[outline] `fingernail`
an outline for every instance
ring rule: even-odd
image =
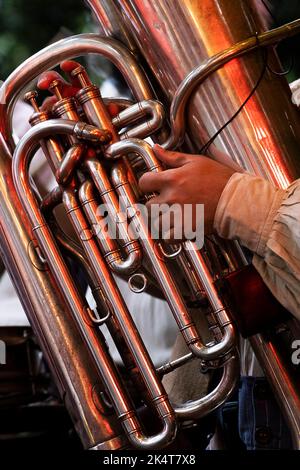
[[[153,147],[156,151],[156,149],[159,150],[163,148],[157,143],[155,143]]]

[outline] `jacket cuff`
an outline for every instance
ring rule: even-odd
[[[234,173],[227,183],[221,195],[216,211],[214,221],[214,229],[220,237],[228,239],[236,239],[244,246],[253,252],[261,256],[264,256],[265,249],[274,220],[276,214],[283,200],[287,196],[287,191],[275,187],[269,182],[259,177],[244,173]]]

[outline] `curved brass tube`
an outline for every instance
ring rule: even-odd
[[[141,249],[136,250],[137,243],[129,240],[125,246],[126,252],[126,258],[123,260],[121,252],[115,240],[111,239],[109,235],[105,230],[105,225],[103,225],[103,230],[101,230],[98,237],[98,230],[101,225],[102,220],[98,213],[98,202],[95,195],[94,185],[91,181],[87,180],[80,187],[79,194],[79,198],[86,216],[90,223],[91,227],[95,227],[96,237],[100,245],[103,254],[108,264],[115,273],[121,274],[130,274],[137,270],[141,263],[142,259]]]
[[[123,223],[118,223],[117,230],[118,238],[126,254],[126,258],[124,260],[119,256],[120,252],[115,250],[117,249],[115,243],[110,243],[110,246],[104,247],[103,248],[110,259],[112,268],[116,268],[116,272],[122,273],[135,271],[140,265],[142,260],[142,254],[139,242],[131,237]],[[109,215],[110,220],[116,222],[120,210],[119,203],[114,190],[112,187],[106,172],[101,162],[95,158],[89,158],[86,162],[86,166],[101,198]],[[84,200],[83,190],[82,189],[81,194]],[[87,205],[83,206],[87,209]]]
[[[192,94],[198,86],[202,84],[210,75],[231,60],[241,56],[261,47],[272,45],[286,38],[300,33],[300,19],[294,21],[279,27],[252,37],[235,44],[229,48],[209,58],[196,68],[190,72],[180,85],[177,90],[172,101],[170,111],[170,120],[171,132],[168,140],[160,145],[167,149],[174,149],[182,144],[186,130],[185,117],[185,112],[187,104]]]
[[[102,286],[104,295],[105,295],[129,349],[139,369],[152,401],[153,405],[162,421],[164,427],[162,431],[156,436],[149,438],[143,435],[134,412],[129,410],[124,411],[120,405],[120,398],[116,396],[116,391],[112,394],[111,398],[116,407],[119,412],[119,416],[127,433],[129,439],[139,448],[151,448],[156,445],[163,445],[172,439],[176,430],[176,425],[173,412],[163,388],[156,376],[154,367],[124,302],[112,276],[100,254],[96,243],[94,237],[90,236],[84,239],[83,247],[88,258],[91,264],[91,268],[98,283]],[[77,200],[74,190],[70,188],[64,191],[63,198],[64,203],[74,227],[77,233],[86,234],[90,231]],[[110,380],[107,376],[105,380]]]
[[[221,339],[212,343],[204,342],[193,321],[183,297],[167,263],[172,254],[163,251],[149,235],[148,227],[142,216],[134,211],[128,219],[141,234],[139,243],[125,226],[120,223],[116,242],[107,235],[98,240],[92,228],[105,222],[98,215],[98,196],[108,206],[110,219],[115,219],[119,212],[118,195],[132,208],[138,201],[138,191],[134,183],[145,166],[151,171],[163,171],[149,144],[139,139],[153,134],[167,148],[175,148],[182,143],[186,129],[185,114],[191,96],[207,77],[232,59],[300,32],[300,19],[281,27],[246,39],[202,62],[181,83],[173,99],[170,114],[171,134],[165,139],[163,106],[153,99],[153,92],[144,73],[131,52],[115,39],[100,37],[94,34],[84,34],[65,39],[49,46],[26,61],[10,75],[0,89],[0,160],[3,180],[11,181],[10,154],[15,146],[12,136],[11,121],[15,103],[23,89],[40,73],[57,65],[61,61],[89,53],[100,54],[110,60],[121,72],[138,103],[122,99],[102,99],[97,86],[91,85],[89,95],[84,83],[77,96],[81,112],[91,125],[78,121],[74,105],[75,121],[58,119],[38,124],[20,140],[13,158],[13,183],[3,183],[0,233],[7,266],[15,278],[20,295],[45,349],[63,381],[62,391],[70,402],[75,401],[75,424],[81,429],[86,447],[103,448],[119,448],[129,443],[141,450],[155,449],[171,442],[176,433],[176,419],[194,419],[206,415],[226,400],[234,388],[238,377],[238,363],[235,347],[235,331],[201,251],[190,241],[181,244],[181,267],[196,294],[205,292],[222,335]],[[141,265],[144,250],[191,353],[166,364],[156,371],[111,273],[134,274]],[[206,396],[192,402],[171,404],[159,377],[187,362],[192,357],[201,358],[210,367],[223,366],[223,375],[215,389]],[[98,327],[103,322],[107,324],[128,372],[132,368],[131,382],[142,389],[146,403],[156,411],[161,423],[161,430],[154,436],[145,435],[137,415]],[[136,46],[132,40],[130,28],[123,27],[121,4],[138,12],[144,2],[119,0],[120,10],[112,0],[95,1],[87,0],[107,34],[118,33],[134,51]],[[37,145],[42,147],[59,185],[41,204],[30,180],[29,167]],[[81,261],[86,270],[99,310],[108,313],[101,318],[96,318],[78,289],[56,243]],[[251,342],[258,351],[281,398],[290,392],[290,380],[283,387],[280,380],[285,373],[271,341],[268,350],[262,337],[258,337]],[[194,50],[196,60],[179,74],[179,67],[184,51],[175,48],[173,71],[160,61],[162,49],[158,47],[159,70],[149,65],[161,82],[169,76],[173,82],[162,86],[162,92],[172,93],[181,78],[199,62],[200,46]],[[56,228],[48,225],[42,211],[50,212],[59,201],[63,203],[81,242],[79,247]],[[123,158],[113,166],[111,178],[100,159],[87,156],[85,141],[98,145],[97,156],[107,142],[114,142],[106,151],[107,158]],[[282,400],[295,438],[295,445],[299,445],[298,396]],[[99,392],[94,387],[103,380],[115,411],[107,420]],[[63,158],[65,146],[48,145],[54,134],[68,135],[72,146]],[[166,7],[166,2],[156,1],[145,9],[146,14],[155,12],[148,24],[157,27],[153,20]],[[104,106],[112,101],[122,109],[112,120]],[[37,270],[49,269],[43,280],[30,266],[31,262]],[[189,129],[191,139],[201,130],[199,125]],[[169,52],[167,37],[160,34],[160,41]],[[188,35],[178,35],[179,40],[192,37],[187,23]],[[132,30],[142,28],[138,20],[132,23]],[[12,215],[14,211],[25,215],[24,220]],[[81,342],[79,355],[75,350],[78,337]],[[47,336],[47,327],[59,332]],[[118,420],[125,431],[120,437]],[[48,318],[62,315],[61,322]],[[204,103],[213,93],[204,94]],[[96,426],[102,426],[105,430],[98,433]],[[141,35],[143,45],[147,44],[146,37]],[[14,229],[13,235],[7,233],[10,226]],[[71,374],[64,372],[70,363]],[[32,284],[23,288],[27,278]],[[72,118],[66,112],[63,117]],[[40,257],[34,252],[39,249]]]
[[[51,120],[46,123],[42,122],[30,129],[17,146],[13,160],[13,175],[15,187],[30,220],[40,246],[66,299],[69,304],[76,319],[88,349],[95,359],[99,371],[106,385],[118,416],[125,430],[127,438],[136,447],[142,449],[150,449],[168,444],[176,435],[176,422],[174,413],[162,385],[158,379],[153,365],[112,276],[101,256],[92,236],[87,237],[83,246],[85,253],[91,264],[91,268],[97,281],[103,288],[103,292],[112,308],[115,318],[134,359],[141,372],[148,393],[162,423],[162,431],[151,437],[146,437],[143,433],[135,411],[125,393],[114,364],[107,353],[106,348],[99,339],[99,335],[97,329],[87,314],[85,305],[80,297],[68,270],[58,249],[52,234],[40,210],[35,194],[30,185],[29,168],[34,152],[40,141],[50,135],[60,134],[89,136],[88,129],[93,140],[97,134],[94,127],[67,120]],[[88,234],[89,228],[81,211],[73,190],[70,188],[63,191],[63,201],[69,212],[71,220],[79,235]]]
[[[112,124],[119,129],[135,122],[143,118],[150,116],[150,118],[144,123],[142,123],[120,134],[120,139],[123,140],[137,137],[141,139],[145,138],[151,135],[162,127],[165,117],[164,107],[160,102],[153,100],[145,100],[135,104],[120,112],[117,116],[112,119]]]
[[[135,102],[127,98],[107,97],[103,97],[103,102],[107,107],[109,104],[113,104],[117,106],[121,111],[135,104]]]
[[[84,34],[73,36],[54,43],[43,49],[21,64],[7,79],[2,85],[0,89],[0,128],[5,130],[4,138],[12,151],[14,148],[14,143],[12,139],[12,133],[11,122],[14,106],[23,89],[42,72],[52,68],[64,60],[70,59],[88,53],[100,54],[110,60],[119,70],[124,77],[135,98],[139,101],[146,100],[153,98],[153,93],[144,74],[139,68],[132,54],[119,42],[111,38],[104,38],[94,34]]]
[[[230,396],[236,387],[239,377],[239,358],[234,354],[223,367],[222,377],[216,387],[209,393],[200,399],[185,403],[185,404],[172,404],[177,417],[181,419],[199,419],[212,412],[225,402]]]
[[[197,274],[201,275],[200,280],[214,310],[220,321],[220,325],[224,331],[222,340],[212,346],[205,346],[200,340],[195,326],[165,263],[157,256],[154,242],[149,235],[147,226],[142,216],[135,214],[131,220],[139,226],[140,242],[149,260],[167,300],[169,304],[170,308],[188,346],[195,356],[199,357],[205,360],[215,359],[225,354],[233,348],[235,344],[235,331],[218,294],[213,285],[212,279],[207,269],[203,264],[199,262],[201,255],[196,253],[196,248],[191,245],[190,260],[194,267]],[[147,142],[137,139],[132,139],[127,141],[116,142],[108,147],[106,151],[106,157],[112,159],[121,157],[130,153],[136,153],[143,159],[149,171],[163,171],[150,146]],[[112,180],[116,190],[122,198],[128,202],[128,206],[135,206],[136,201],[130,187],[124,167],[119,164],[112,169]]]

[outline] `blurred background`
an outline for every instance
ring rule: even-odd
[[[83,0],[0,0],[0,79],[5,79],[10,72],[26,58],[49,43],[69,35],[92,30],[90,15],[84,4]],[[269,10],[273,28],[292,20],[300,17],[300,0],[256,0]],[[291,40],[283,42],[278,49],[285,69],[290,69],[293,63],[292,71],[288,74],[289,82],[300,76],[300,41]]]
[[[45,46],[49,43],[69,35],[87,31],[91,32],[91,28],[88,25],[90,18],[89,12],[82,0],[0,0],[0,77],[2,80],[25,59]]]

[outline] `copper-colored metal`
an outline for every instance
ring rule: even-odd
[[[63,98],[60,89],[61,84],[59,80],[53,80],[50,85],[49,88],[55,95],[58,100],[62,100]]]
[[[215,345],[207,347],[201,340],[201,333],[197,332],[196,328],[186,307],[178,289],[170,274],[165,262],[161,260],[157,253],[155,241],[151,239],[148,230],[147,224],[136,211],[132,218],[132,222],[138,227],[140,235],[140,242],[143,247],[144,253],[148,258],[158,281],[164,293],[172,312],[186,343],[195,356],[208,360],[217,358],[229,352],[235,345],[235,333],[231,322],[210,277],[200,255],[194,247],[190,246],[190,259],[194,266],[206,293],[211,303],[213,310],[216,315],[222,315],[222,320],[220,323],[224,328],[224,336],[222,340]],[[119,158],[123,155],[129,154],[133,152],[138,154],[144,160],[148,170],[157,172],[162,171],[162,169],[150,146],[147,142],[137,139],[131,139],[131,140],[119,142],[111,145],[106,152],[106,158]],[[137,202],[131,189],[124,168],[120,165],[116,165],[112,171],[112,180],[117,192],[122,199],[126,201],[128,207],[134,207]]]
[[[229,121],[250,94],[261,76],[266,60],[273,70],[280,70],[280,64],[271,46],[263,53],[262,46],[270,46],[283,38],[299,33],[300,19],[269,32],[265,32],[265,26],[260,18],[253,1],[245,2],[241,0],[185,0],[175,3],[162,0],[116,0],[122,11],[126,23],[157,80],[167,100],[171,105],[171,139],[165,145],[178,144],[185,126],[190,139],[190,149],[196,154],[221,127]],[[230,160],[224,159],[224,151],[236,163],[247,171],[261,175],[284,189],[300,175],[299,152],[300,120],[296,107],[292,105],[290,91],[285,77],[275,75],[267,67],[255,93],[232,122],[214,139],[208,150],[209,156],[231,165]],[[284,412],[292,434],[295,448],[300,448],[300,389],[294,385],[300,382],[292,377],[289,365],[283,362],[275,334],[273,339],[266,339],[261,335],[251,341],[255,351]],[[235,256],[234,264],[243,265],[246,260],[240,255],[240,260]]]
[[[238,362],[235,347],[235,333],[222,299],[214,283],[214,275],[207,263],[207,254],[199,252],[190,241],[169,254],[151,239],[145,219],[134,210],[129,219],[140,232],[140,241],[135,240],[125,223],[118,226],[117,241],[107,235],[99,237],[97,231],[103,228],[104,220],[98,214],[98,203],[106,204],[109,218],[114,221],[119,211],[118,196],[122,196],[126,208],[133,208],[138,200],[136,170],[163,171],[149,144],[140,139],[156,134],[165,123],[164,108],[155,98],[145,76],[131,52],[116,40],[95,35],[79,35],[51,45],[24,63],[9,77],[0,90],[0,177],[0,236],[6,265],[14,280],[26,310],[47,357],[85,447],[97,449],[115,449],[130,445],[144,450],[166,446],[176,435],[176,420],[196,419],[212,411],[226,400],[235,387],[238,377]],[[162,0],[88,0],[107,34],[119,34],[136,54],[138,45],[161,86],[161,91],[171,104],[171,134],[166,146],[177,145],[182,139],[186,111],[188,140],[192,150],[198,149],[231,117],[255,86],[263,66],[258,46],[270,44],[299,30],[298,22],[261,35],[261,26],[250,2],[217,0],[185,0],[173,3]],[[218,159],[224,150],[245,168],[268,177],[284,188],[297,173],[295,130],[298,124],[283,79],[265,73],[256,93],[210,147],[210,154]],[[51,113],[38,110],[35,91],[25,94],[35,111],[30,121],[33,127],[20,141],[11,160],[14,144],[11,137],[11,119],[15,102],[25,86],[40,73],[61,61],[85,53],[99,53],[112,61],[123,75],[137,101],[103,99],[98,88],[91,83],[83,67],[79,66],[72,71],[82,86],[75,98],[62,98],[59,80],[50,85],[58,100]],[[133,277],[148,281],[141,263],[147,260],[176,320],[191,353],[166,364],[156,371],[112,275],[112,271],[127,277],[132,288]],[[212,392],[191,402],[171,404],[159,377],[177,368],[195,357],[199,357],[204,368],[223,367],[222,377]],[[299,446],[299,393],[284,397],[284,392],[296,389],[273,343],[259,336],[253,342],[255,348],[263,346],[260,358],[283,406],[292,429],[295,446]],[[106,323],[123,358],[130,380],[142,394],[143,400],[160,418],[161,428],[153,437],[145,435],[135,409],[98,327]],[[168,263],[171,258],[177,259],[196,300],[207,298],[211,308],[209,326],[214,325],[213,332],[198,331]],[[42,148],[59,185],[40,203],[27,170],[37,146]],[[98,308],[93,312],[77,287],[62,254],[65,250],[83,265]],[[79,240],[69,240],[61,230],[53,214],[54,208],[62,202]],[[246,257],[235,243],[232,250],[222,247],[232,269],[243,263]],[[122,108],[118,116],[111,118],[105,105],[114,101]],[[104,158],[116,159],[109,174]],[[108,416],[106,392],[114,408]],[[269,51],[268,60],[276,64],[273,53]],[[123,14],[128,26],[119,21]],[[84,123],[78,118],[83,110]],[[276,101],[268,99],[274,92]],[[286,388],[279,386],[286,379]]]
[[[58,62],[89,53],[93,53],[102,55],[113,62],[123,75],[136,100],[147,100],[153,97],[148,81],[144,75],[130,52],[120,43],[114,39],[101,37],[95,34],[84,34],[65,39],[50,45],[27,60],[16,69],[7,79],[0,88],[0,101],[1,105],[0,122],[0,127],[3,133],[3,137],[9,148],[12,152],[15,146],[12,139],[12,132],[11,123],[12,113],[16,102],[24,87],[44,71],[56,66]]]
[[[37,91],[33,90],[28,92],[24,95],[24,100],[30,103],[32,106],[34,110],[34,111],[39,112],[40,110],[37,104],[36,99],[38,95]]]
[[[164,122],[165,116],[163,105],[157,101],[151,100],[140,102],[122,111],[114,118],[112,120],[113,125],[119,129],[126,126],[131,125],[136,121],[147,118],[146,121],[139,124],[135,127],[131,128],[126,131],[122,132],[120,136],[121,140],[137,137],[141,138],[145,138],[157,132],[162,126]]]
[[[79,65],[78,67],[72,70],[71,75],[73,77],[78,79],[82,88],[88,87],[88,86],[92,85],[91,81],[89,79],[83,66]]]
[[[182,87],[198,71],[212,71],[218,63],[224,65],[210,75],[191,97],[186,110],[188,133],[193,142],[192,150],[195,154],[221,126],[232,117],[251,92],[263,70],[265,57],[261,49],[249,52],[261,41],[266,45],[274,44],[283,37],[296,33],[299,29],[299,20],[268,33],[260,20],[253,1],[232,0],[184,0],[176,3],[163,0],[116,0],[122,11],[125,22],[161,86],[162,91],[170,104],[174,100],[171,122],[177,113],[176,98]],[[209,153],[217,159],[222,157],[220,151],[230,155],[233,161],[248,171],[260,174],[285,188],[299,173],[299,141],[296,136],[299,135],[299,118],[290,98],[291,94],[285,77],[276,76],[267,69],[254,97],[247,103],[239,114],[214,141],[214,146],[210,147]],[[268,48],[268,62],[273,70],[280,70],[280,65],[272,48]],[[234,58],[237,53],[247,49],[249,53],[239,58]],[[179,117],[182,124],[185,117],[179,112]],[[229,57],[234,59],[228,62]]]
[[[83,247],[94,275],[103,290],[134,359],[141,370],[154,406],[163,422],[163,430],[155,436],[149,437],[144,436],[134,410],[122,387],[115,367],[106,352],[104,344],[99,339],[99,335],[93,323],[89,321],[86,313],[87,307],[80,297],[57,247],[49,228],[39,209],[35,195],[30,186],[29,176],[27,171],[36,146],[36,142],[52,134],[76,134],[76,124],[69,120],[55,120],[38,124],[20,141],[15,153],[13,163],[14,180],[19,196],[23,201],[38,241],[53,272],[58,283],[63,286],[62,292],[74,315],[84,338],[86,346],[95,360],[97,369],[107,387],[119,418],[126,432],[126,436],[135,447],[154,449],[156,445],[165,445],[173,439],[176,428],[174,416],[162,386],[156,378],[154,368],[128,312],[111,274],[101,256],[93,237],[87,233],[90,231],[79,205],[73,188],[68,188],[63,193],[63,200],[74,227],[84,240]]]
[[[300,20],[296,20],[288,25],[282,26],[273,30],[262,33],[241,41],[202,62],[201,65],[192,70],[182,82],[178,88],[172,100],[170,115],[171,127],[171,134],[167,142],[163,143],[165,148],[175,148],[183,142],[186,129],[185,120],[185,112],[190,98],[194,91],[202,85],[204,81],[221,68],[232,60],[238,58],[258,49],[272,45],[284,38],[300,33]]]
[[[78,326],[73,319],[73,314],[60,292],[58,285],[47,265],[41,263],[36,253],[37,241],[32,232],[32,226],[28,219],[20,202],[12,179],[11,168],[12,158],[0,135],[1,148],[0,153],[1,188],[0,195],[1,200],[0,209],[0,230],[3,261],[9,271],[25,311],[29,317],[33,328],[37,336],[65,405],[73,419],[74,424],[83,444],[87,449],[96,446],[104,449],[111,450],[125,446],[126,442],[121,434],[121,429],[116,419],[112,418],[108,424],[106,416],[107,409],[101,397],[101,379],[97,371],[95,362],[86,347]]]

